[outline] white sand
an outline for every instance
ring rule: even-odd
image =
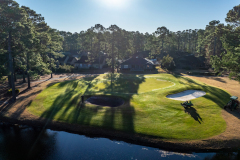
[[[200,97],[204,96],[205,94],[206,96],[206,92],[198,90],[187,90],[176,94],[168,95],[167,98],[175,100],[186,101]]]

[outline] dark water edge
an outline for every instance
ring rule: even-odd
[[[103,106],[116,107],[120,106],[124,104],[124,100],[122,98],[115,96],[103,96],[99,95],[101,96],[93,96],[89,97],[86,101],[92,104],[98,105],[99,106]]]
[[[83,135],[75,134],[70,133],[62,131],[54,131],[49,129],[33,128],[28,127],[19,129],[18,127],[8,126],[0,126],[0,160],[24,160],[28,159],[45,160],[63,160],[92,159],[134,159],[152,159],[150,160],[158,159],[177,159],[186,160],[190,159],[203,160],[215,160],[222,159],[235,160],[240,159],[240,151],[234,152],[218,152],[196,153],[183,153],[167,151],[156,148],[139,145],[132,144],[121,141],[116,141],[105,138],[91,138]]]

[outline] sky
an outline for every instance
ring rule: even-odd
[[[107,28],[114,24],[128,31],[138,31],[144,33],[148,32],[150,34],[156,31],[158,27],[164,26],[168,28],[169,30],[174,32],[189,29],[204,29],[209,22],[213,20],[220,20],[221,23],[225,23],[226,13],[235,6],[240,4],[240,0],[14,0],[22,6],[23,5],[28,7],[40,14],[44,17],[47,24],[52,28],[62,31],[76,32],[85,31],[96,24],[100,24]]]

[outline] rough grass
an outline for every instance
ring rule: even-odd
[[[226,128],[226,124],[221,115],[222,108],[231,96],[225,91],[185,77],[175,76],[169,74],[143,75],[104,74],[94,78],[85,78],[77,80],[58,83],[50,86],[38,95],[28,108],[31,113],[43,117],[66,122],[118,130],[132,133],[136,133],[168,139],[189,140],[207,138],[222,133]],[[79,107],[80,97],[83,94],[87,96],[94,95],[112,95],[119,96],[125,99],[126,103],[122,106],[114,108],[97,106],[89,104]],[[192,100],[194,107],[185,110],[180,104],[182,102],[166,98],[167,95],[177,93],[188,89],[197,89],[205,91],[207,94],[203,97]]]

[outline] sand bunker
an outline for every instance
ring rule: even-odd
[[[167,98],[175,100],[186,101],[200,97],[204,96],[205,94],[206,96],[206,92],[198,90],[187,90],[176,94],[168,95]]]
[[[118,97],[112,96],[93,96],[89,98],[86,101],[86,102],[97,105],[102,106],[116,107],[120,106],[124,104],[124,100]]]

